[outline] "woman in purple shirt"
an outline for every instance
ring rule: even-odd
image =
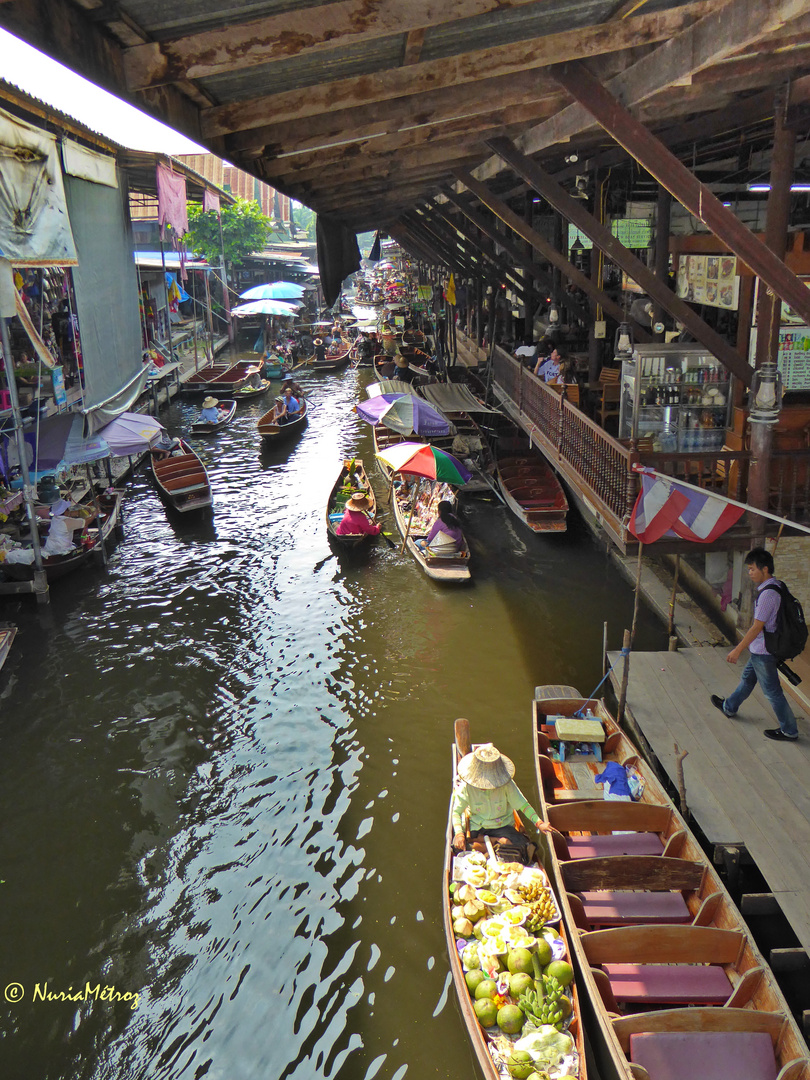
[[[438,503],[438,516],[425,540],[425,545],[429,546],[435,541],[434,547],[459,550],[463,543],[463,535],[460,522],[452,510],[452,504],[448,501],[444,500]]]

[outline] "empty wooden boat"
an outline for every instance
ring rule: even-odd
[[[533,703],[533,734],[542,812],[553,827],[550,857],[555,884],[574,951],[583,999],[590,1002],[589,1034],[602,1080],[738,1080],[810,1080],[806,1046],[775,979],[715,869],[653,773],[598,699],[585,700],[572,687],[539,687]],[[609,783],[611,799],[603,799],[602,782]]]
[[[152,473],[159,495],[169,507],[183,513],[203,509],[212,505],[212,495],[209,479],[203,463],[192,447],[184,440],[180,440],[180,445],[168,455],[161,451],[151,450]]]
[[[559,924],[559,906],[545,869],[530,846],[528,864],[516,863],[498,855],[491,842],[486,849],[489,856],[474,850],[485,845],[467,842],[467,850],[458,853],[453,847],[452,797],[445,842],[443,918],[451,973],[461,1013],[484,1080],[510,1080],[509,1061],[518,1048],[533,1057],[531,1049],[523,1047],[531,1026],[525,1022],[521,1030],[504,1031],[498,1026],[496,1013],[495,1024],[481,1025],[493,1018],[484,1014],[479,1021],[473,992],[469,989],[466,973],[480,965],[485,975],[497,980],[498,1002],[515,1007],[520,1001],[519,982],[513,983],[499,974],[506,954],[496,952],[500,945],[489,948],[484,944],[497,939],[487,932],[503,933],[495,920],[504,919],[507,937],[514,933],[515,947],[537,952],[539,938],[555,961],[571,959],[565,928]],[[587,1074],[579,991],[575,982],[564,991],[571,1008],[570,1014],[543,1030],[557,1042],[559,1060],[545,1068],[536,1062],[538,1074],[586,1080]],[[466,938],[460,931],[458,893],[464,885],[474,892],[476,901],[483,909],[475,924],[478,934]],[[466,720],[456,720],[456,737],[452,749],[452,773],[454,790],[458,779],[458,764],[470,749],[469,726]],[[543,895],[549,911],[547,925],[529,931],[524,926],[531,896]],[[522,832],[522,824],[515,813],[515,826]],[[469,946],[476,948],[474,957],[467,951]],[[519,1076],[529,1074],[527,1067]],[[510,926],[510,915],[516,922]],[[510,1020],[516,1015],[512,1008]]]
[[[257,426],[259,434],[266,441],[280,441],[301,433],[307,424],[307,400],[302,398],[300,414],[284,422],[280,422],[284,412],[283,404],[278,402],[258,420]]]
[[[183,390],[187,392],[204,392],[210,381],[227,371],[231,365],[224,363],[209,364],[190,375],[187,379],[182,382]]]
[[[525,450],[521,453],[516,452],[517,442],[506,439],[499,439],[496,466],[496,478],[499,489],[509,509],[534,532],[564,532],[567,528],[568,501],[561,483],[553,469],[539,452]]]
[[[207,392],[215,397],[226,398],[233,398],[236,391],[242,387],[253,374],[259,372],[261,366],[255,361],[243,361],[231,366],[221,373],[209,380],[205,388]]]

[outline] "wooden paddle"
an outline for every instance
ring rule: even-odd
[[[390,548],[395,549],[396,546],[391,538],[390,534],[386,533],[381,529],[380,534],[384,539]]]

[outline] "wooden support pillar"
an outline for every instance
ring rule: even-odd
[[[524,338],[529,342],[533,341],[533,321],[535,302],[533,287],[533,279],[528,269],[524,269],[525,297],[524,324],[523,328]],[[524,215],[530,227],[533,227],[533,194],[530,190],[525,193],[524,204]],[[526,259],[531,262],[533,254],[531,244],[526,240]]]
[[[655,245],[655,276],[664,283],[668,285],[669,269],[669,244],[671,205],[672,200],[669,192],[663,186],[659,186],[657,203]],[[660,303],[656,303],[654,307],[653,324],[663,320],[664,309]],[[657,341],[665,341],[665,330],[658,334],[654,334]]]
[[[787,101],[787,94],[783,89],[776,94],[774,125],[774,140],[769,193],[766,213],[765,242],[770,250],[781,260],[785,260],[790,204],[790,188],[794,173],[795,131],[784,124]],[[751,443],[752,457],[749,476],[748,498],[749,504],[764,510],[768,508],[773,434],[773,425],[759,422],[751,422]],[[777,362],[781,301],[760,277],[757,307],[757,334],[756,367],[760,367],[764,362]],[[764,519],[755,516],[752,536],[757,543],[764,539]]]

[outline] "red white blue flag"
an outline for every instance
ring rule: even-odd
[[[644,543],[653,543],[663,538],[677,538],[706,544],[714,541],[738,521],[745,510],[709,493],[680,485],[676,481],[657,476],[652,469],[636,468],[641,475],[642,487],[634,507],[629,524],[630,532]]]

